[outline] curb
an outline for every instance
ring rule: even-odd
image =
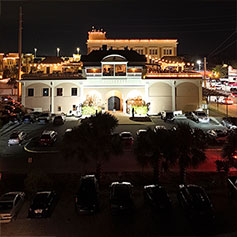
[[[30,142],[28,142],[24,147],[24,149],[26,152],[38,154],[45,154],[49,153],[50,154],[57,153],[60,151],[56,150],[58,151],[39,151],[28,149],[27,146]]]

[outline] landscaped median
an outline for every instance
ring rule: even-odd
[[[39,144],[39,137],[35,137],[33,138],[24,146],[24,150],[31,153],[45,154],[50,153],[58,153],[59,151],[56,146],[43,146]]]

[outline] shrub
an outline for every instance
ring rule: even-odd
[[[134,110],[135,114],[142,115],[146,115],[148,111],[146,104],[145,106],[136,106],[134,105],[131,107],[135,109]]]
[[[96,106],[83,106],[82,109],[82,115],[92,115],[96,114],[96,109],[98,113],[99,112],[101,111],[101,108]]]

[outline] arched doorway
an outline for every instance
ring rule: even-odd
[[[120,110],[120,98],[116,96],[111,96],[108,100],[108,110],[111,111],[114,109],[117,111],[118,110]]]

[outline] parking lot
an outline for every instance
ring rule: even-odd
[[[17,126],[6,129],[0,136],[0,145],[4,148],[1,159],[2,183],[7,173],[24,174],[34,170],[40,170],[55,177],[64,174],[69,174],[67,179],[62,178],[65,182],[58,183],[55,188],[59,196],[59,200],[51,217],[46,219],[27,219],[27,212],[31,201],[26,200],[16,220],[11,223],[1,225],[1,236],[8,236],[85,236],[144,236],[177,235],[185,236],[217,234],[236,231],[236,227],[235,222],[237,205],[235,201],[230,202],[223,184],[218,184],[218,178],[212,179],[210,175],[205,178],[204,186],[210,197],[213,202],[216,212],[216,222],[212,225],[203,225],[188,221],[185,215],[179,206],[176,195],[178,180],[170,182],[164,176],[163,181],[166,186],[171,198],[173,205],[173,215],[168,217],[164,215],[157,214],[153,215],[149,208],[144,205],[142,184],[129,176],[124,175],[125,181],[131,181],[134,185],[134,193],[135,209],[132,215],[113,216],[110,211],[109,200],[109,180],[116,181],[119,175],[127,173],[132,175],[136,172],[141,172],[141,168],[138,164],[132,151],[126,151],[122,156],[114,157],[102,167],[106,175],[112,174],[113,178],[108,179],[104,177],[105,182],[100,189],[101,210],[98,214],[90,216],[78,216],[75,211],[74,206],[74,195],[79,180],[79,176],[71,182],[69,178],[81,173],[89,172],[94,172],[94,166],[89,164],[84,164],[72,159],[65,160],[58,154],[32,154],[23,150],[23,146],[17,146],[7,147],[7,141],[11,132],[21,129],[28,133],[30,138],[39,136],[44,129],[53,129],[58,132],[58,142],[54,144],[53,148],[57,148],[66,129],[73,127],[79,124],[80,120],[72,118],[67,118],[65,125],[55,126],[51,123],[43,125],[35,124],[21,124]],[[176,123],[166,123],[157,116],[151,117],[152,122],[130,122],[129,117],[121,119],[121,122],[114,132],[129,131],[135,136],[137,130],[150,127],[152,130],[155,125],[161,125],[171,129]],[[207,151],[209,160],[201,169],[209,167],[213,172],[215,168],[213,160],[217,158],[216,151]],[[24,189],[24,180],[18,179],[18,181],[12,183],[14,188],[20,190]],[[33,157],[33,162],[30,164],[26,162],[29,157]],[[213,118],[213,126],[220,126]],[[189,170],[190,177],[196,173]],[[194,182],[201,184],[197,178]],[[13,185],[20,182],[19,187]],[[9,186],[7,191],[12,191]],[[150,171],[150,169],[145,169],[145,171]],[[149,181],[143,184],[149,184]]]
[[[26,200],[16,219],[10,223],[0,225],[0,232],[1,236],[201,236],[203,235],[208,236],[237,231],[236,222],[237,215],[236,212],[237,204],[236,200],[230,201],[225,188],[218,177],[213,175],[196,177],[189,177],[189,179],[194,181],[199,179],[199,183],[205,182],[205,187],[212,202],[213,203],[216,217],[214,223],[209,223],[193,222],[188,219],[178,203],[176,195],[177,187],[177,183],[174,176],[173,180],[162,178],[163,182],[170,196],[172,203],[172,215],[167,216],[165,213],[153,213],[150,208],[144,204],[143,193],[143,186],[141,182],[136,183],[137,177],[129,176],[129,174],[124,175],[124,180],[131,181],[134,186],[133,195],[135,207],[133,212],[115,215],[111,213],[109,202],[109,180],[116,180],[116,174],[109,176],[100,188],[100,211],[92,215],[79,215],[75,212],[74,203],[74,195],[79,182],[75,177],[66,178],[66,181],[55,186],[59,195],[58,201],[50,217],[46,219],[31,219],[27,218],[30,201]],[[144,178],[144,183],[149,181]]]

